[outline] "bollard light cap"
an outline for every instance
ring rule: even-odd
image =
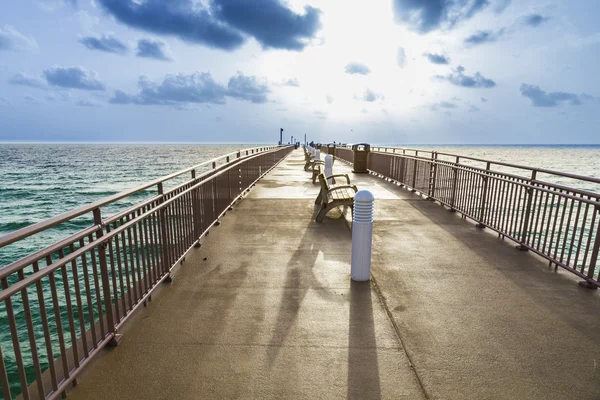
[[[370,191],[366,190],[360,190],[355,194],[354,199],[355,201],[360,202],[374,202],[374,197],[372,193]]]

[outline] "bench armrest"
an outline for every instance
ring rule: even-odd
[[[330,193],[336,190],[343,189],[354,189],[355,192],[359,191],[358,190],[356,186],[357,185],[339,185],[341,186],[336,186],[328,190],[328,193]]]
[[[338,177],[345,177],[347,181],[348,184],[350,184],[350,180],[348,175],[346,174],[333,174],[335,175],[326,176],[326,179]]]

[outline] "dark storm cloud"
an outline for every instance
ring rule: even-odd
[[[301,51],[315,35],[320,28],[320,10],[306,5],[303,14],[297,14],[286,6],[279,0],[213,0],[211,8],[215,17],[221,21],[253,37],[265,48],[271,48]]]
[[[397,22],[407,24],[409,28],[420,33],[426,33],[437,29],[446,27],[451,28],[459,21],[469,19],[489,5],[489,0],[394,0],[393,5],[394,15]]]
[[[213,0],[209,6],[205,6],[193,0],[175,0],[167,2],[162,0],[148,0],[142,3],[132,0],[97,0],[104,10],[111,14],[119,21],[132,27],[159,34],[172,35],[185,41],[225,50],[233,50],[240,47],[248,36],[254,37],[264,48],[274,48],[301,51],[314,36],[320,27],[320,10],[306,6],[304,14],[297,14],[277,0],[255,0],[251,2],[244,0]]]

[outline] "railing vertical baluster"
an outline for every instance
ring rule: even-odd
[[[418,159],[417,161],[416,157],[413,161],[414,161],[413,173],[412,180],[412,186],[411,188],[413,192],[416,191],[416,187],[415,189],[416,184],[417,166]]]
[[[17,370],[19,377],[22,390],[23,390],[22,395],[23,399],[27,400],[30,398],[29,395],[27,380],[22,356],[21,349],[13,307],[12,300],[9,296],[5,301],[5,306],[7,317],[9,324],[10,335],[12,339],[14,353]],[[9,286],[7,277],[1,280],[1,285],[2,289],[7,289]]]
[[[432,152],[431,155],[431,164],[429,184],[428,193],[428,199],[432,201],[435,197],[436,182],[437,174],[437,152]]]
[[[457,155],[455,164],[452,166],[453,174],[452,191],[450,205],[450,210],[448,210],[452,212],[456,211],[454,207],[455,203],[456,191],[458,175],[458,170],[457,165],[459,162],[459,158]]]
[[[478,224],[476,226],[479,228],[485,228],[486,226],[484,222],[485,214],[486,201],[488,190],[489,173],[491,165],[488,161],[486,165],[486,170],[484,175],[482,175],[483,185],[482,194],[480,203],[479,218]]]
[[[591,289],[596,289],[599,287],[594,283],[596,282],[595,275],[596,268],[599,254],[600,250],[600,220],[599,220],[596,227],[596,231],[592,253],[587,273],[587,280],[579,282],[580,285]],[[595,205],[594,213],[600,215],[600,207]],[[590,234],[591,237],[591,231]]]
[[[12,399],[6,368],[5,362],[4,361],[4,357],[1,344],[0,345],[0,384],[2,387],[2,393],[4,397],[4,399]]]
[[[533,187],[528,187],[526,191],[526,195],[527,199],[526,202],[526,210],[525,210],[523,226],[521,234],[521,242],[516,248],[522,251],[528,251],[528,246],[526,245],[530,219],[531,210],[533,195]],[[533,186],[536,180],[537,170],[533,170],[532,173],[529,184]]]
[[[106,243],[102,242],[98,247],[99,262],[102,285],[107,323],[106,332],[101,333],[103,336],[107,334],[112,336],[111,344],[115,346],[118,342],[117,335],[115,327],[112,304],[106,254]],[[94,222],[99,228],[96,234],[96,239],[99,240],[104,236],[104,230],[100,208],[95,208],[93,211]]]
[[[170,253],[170,245],[168,240],[167,229],[166,212],[164,207],[159,210],[159,219],[161,239],[163,246],[162,256],[163,270],[165,274],[170,275],[170,268],[174,260],[171,260]],[[159,201],[159,205],[164,202],[164,188],[162,182],[158,184],[158,194],[162,197]],[[165,279],[165,282],[171,282],[173,278],[169,277]]]

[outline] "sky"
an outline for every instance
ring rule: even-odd
[[[171,0],[6,0],[0,2],[0,141],[185,142],[239,143],[276,143],[281,127],[287,142],[291,136],[321,142],[364,142],[379,144],[600,144],[600,24],[600,1],[592,0]]]

